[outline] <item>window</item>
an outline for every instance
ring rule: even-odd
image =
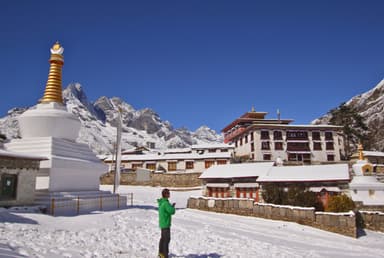
[[[271,154],[264,154],[263,156],[263,160],[271,160]]]
[[[142,168],[143,166],[143,164],[141,163],[135,163],[133,164],[132,165],[132,169],[135,170],[138,168]]]
[[[330,161],[334,161],[334,155],[327,155],[327,160]]]
[[[254,139],[253,132],[251,132],[250,137],[250,141],[253,141]]]
[[[255,156],[252,152],[251,157],[252,158],[250,159],[255,160]]]
[[[287,134],[287,140],[307,140],[308,138],[308,133],[303,131],[288,131]]]
[[[154,163],[149,163],[151,164],[146,164],[146,168],[150,170],[155,170],[156,168],[156,164]]]
[[[177,162],[168,162],[168,171],[176,171],[177,166]]]
[[[332,142],[326,142],[326,150],[334,150],[334,143]]]
[[[217,163],[219,165],[223,165],[227,164],[227,161],[225,160],[218,160]]]
[[[194,169],[194,162],[192,161],[186,161],[186,169]]]
[[[332,132],[325,132],[325,140],[333,140],[333,136]]]
[[[287,145],[287,150],[290,151],[310,151],[309,147],[309,143],[307,142],[288,142]]]
[[[245,135],[244,140],[245,143],[248,143],[248,135]]]
[[[240,143],[240,146],[244,145],[243,144],[243,140],[242,142],[243,138],[241,138],[239,139]]]
[[[313,145],[313,149],[316,150],[322,150],[321,143],[322,142],[314,142]]]
[[[269,141],[266,141],[262,142],[262,144],[261,149],[264,150],[269,150],[270,148],[270,146]]]
[[[221,149],[221,152],[228,152],[228,149]]]
[[[312,140],[320,140],[320,132],[312,132]]]
[[[4,173],[1,177],[1,182],[0,180],[1,185],[0,192],[0,199],[14,199],[16,198],[17,186],[17,175],[5,174]]]
[[[251,152],[254,152],[254,143],[253,142],[249,145],[251,145]]]
[[[282,136],[282,132],[280,131],[274,131],[273,136],[275,141],[276,140],[282,140],[283,139]]]
[[[369,191],[369,196],[371,197],[375,195],[375,190],[369,189],[368,193]]]
[[[209,149],[208,152],[211,153],[215,153],[216,151],[216,149]]]
[[[205,167],[206,169],[212,166],[213,164],[214,166],[214,161],[212,160],[206,160],[205,163]]]
[[[236,149],[238,146],[238,142],[239,141],[235,140],[235,145]]]
[[[269,131],[261,131],[261,139],[269,139]]]
[[[283,150],[283,143],[281,142],[275,142],[275,150]]]
[[[289,153],[288,156],[288,160],[291,161],[297,161],[298,159],[297,155],[294,153]]]

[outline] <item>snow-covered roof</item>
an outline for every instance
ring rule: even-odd
[[[141,154],[123,155],[121,158],[122,161],[145,161],[168,160],[188,160],[211,159],[227,159],[231,158],[231,153],[227,152],[215,152],[209,153],[210,152],[201,154],[195,153],[183,153],[161,154],[156,154],[152,153],[146,154]],[[105,160],[107,161],[111,161],[111,157],[110,157]]]
[[[48,158],[46,157],[35,155],[28,154],[24,153],[18,153],[5,150],[1,149],[0,150],[0,157],[5,157],[9,158],[22,159],[39,160],[47,160]]]
[[[384,157],[384,152],[372,151],[363,151],[363,155],[366,156],[373,156],[380,157]]]
[[[315,165],[293,166],[275,166],[270,169],[266,174],[260,176],[256,181],[259,182],[282,182],[315,181],[350,181],[349,173],[348,164],[330,164],[328,165]]]
[[[321,186],[319,187],[310,187],[309,190],[313,192],[320,192],[324,189],[329,192],[341,192],[341,189],[339,187],[331,186]]]
[[[229,178],[252,177],[258,177],[255,182],[286,182],[309,181],[349,181],[350,178],[347,164],[314,165],[300,166],[273,166],[274,162],[265,162],[261,163],[244,163],[238,164],[216,165],[209,168],[203,172],[200,178],[204,179],[211,178]]]
[[[342,128],[342,126],[331,125],[323,124],[316,125],[312,124],[305,125],[301,124],[271,124],[266,123],[262,124],[254,124],[250,125],[253,127],[257,126],[258,127],[284,127],[288,129],[291,128],[301,128],[305,129],[308,128],[312,129],[321,128],[327,128],[331,129],[338,128]]]
[[[238,164],[216,165],[212,166],[203,172],[199,178],[205,179],[208,178],[228,178],[251,177],[257,177],[266,174],[271,167],[273,166],[274,162],[264,162],[260,163],[242,163]]]
[[[211,144],[206,144],[192,145],[191,148],[194,149],[226,149],[233,149],[234,147],[235,146],[223,143],[213,143]]]

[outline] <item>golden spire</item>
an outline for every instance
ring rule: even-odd
[[[62,67],[64,63],[63,54],[62,56],[64,50],[62,46],[57,41],[52,47],[50,51],[51,55],[49,62],[50,62],[50,68],[47,82],[43,98],[40,99],[40,103],[48,103],[52,102],[63,103],[62,92]]]
[[[358,148],[359,156],[359,160],[364,160],[363,147],[361,143],[359,143]]]
[[[255,112],[255,108],[252,104],[251,111],[251,112]]]

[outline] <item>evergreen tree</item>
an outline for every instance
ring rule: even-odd
[[[341,126],[343,127],[344,139],[345,158],[348,159],[356,149],[356,147],[360,141],[361,141],[366,148],[370,148],[369,135],[368,128],[365,123],[364,119],[354,108],[342,103],[339,107],[330,111],[331,117],[330,124]]]

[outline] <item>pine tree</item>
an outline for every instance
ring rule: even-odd
[[[335,125],[342,126],[345,139],[344,143],[345,155],[347,159],[349,158],[356,149],[356,147],[360,141],[361,141],[366,148],[370,148],[370,142],[368,141],[369,137],[369,133],[368,128],[365,122],[363,117],[352,107],[345,104],[347,103],[342,103],[339,107],[330,111],[331,117],[329,123]]]

